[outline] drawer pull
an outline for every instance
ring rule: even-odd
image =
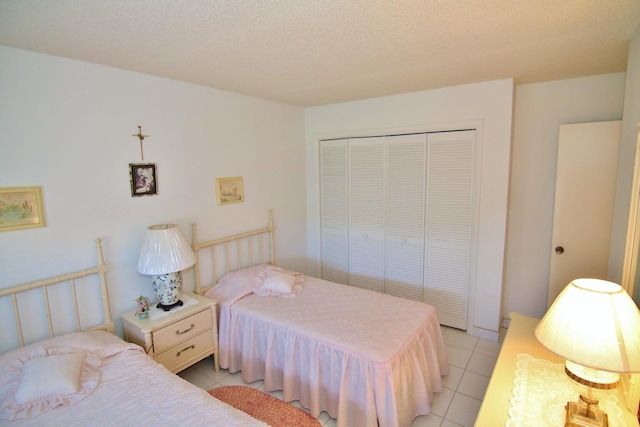
[[[181,353],[185,352],[186,351],[191,349],[195,349],[195,345],[193,344],[189,346],[176,353],[176,356],[179,357],[180,357]]]
[[[175,334],[177,335],[181,335],[186,333],[189,332],[194,329],[195,325],[192,323],[189,328],[183,331],[176,330]]]

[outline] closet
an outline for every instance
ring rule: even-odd
[[[474,142],[475,130],[456,131],[328,140],[320,141],[321,274],[324,279],[429,303],[436,306],[441,324],[467,330],[467,305],[475,253],[474,222],[476,208],[474,193],[474,175],[477,171]]]

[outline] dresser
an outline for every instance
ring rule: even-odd
[[[508,411],[512,408],[511,400],[513,396],[518,358],[518,354],[526,354],[536,359],[542,359],[553,364],[564,364],[564,360],[549,351],[540,344],[535,337],[534,331],[540,319],[530,317],[515,313],[510,313],[511,321],[503,344],[487,389],[476,421],[475,427],[490,427],[505,426],[510,419]],[[628,426],[638,426],[638,421],[635,415],[627,410],[622,399],[620,388],[612,392],[619,394],[619,406],[622,410],[621,425]],[[559,375],[564,376],[561,372]]]
[[[139,345],[144,348],[147,354],[170,371],[176,373],[183,370],[208,356],[213,355],[215,372],[219,370],[216,301],[191,293],[182,293],[181,299],[185,304],[167,312],[153,307],[147,319],[139,319],[135,314],[135,310],[126,313],[121,316],[126,340]]]

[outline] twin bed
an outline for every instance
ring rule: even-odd
[[[151,359],[139,346],[127,343],[113,334],[114,327],[111,315],[106,275],[107,269],[102,256],[101,242],[97,240],[98,265],[92,268],[7,288],[0,289],[0,301],[10,300],[16,329],[4,324],[0,331],[0,340],[3,344],[15,337],[17,348],[0,355],[0,425],[21,426],[63,425],[68,427],[93,425],[110,426],[164,425],[217,426],[267,426],[261,422],[210,396],[206,391],[188,383]],[[83,321],[87,316],[83,309],[87,302],[81,296],[94,285],[102,302],[101,322],[86,327]],[[43,314],[49,337],[24,345],[31,330],[25,330],[24,324],[34,325],[33,317]],[[75,320],[70,332],[60,330],[60,324],[64,324],[65,313],[73,313]],[[62,299],[72,300],[63,306]]]
[[[263,379],[265,390],[282,390],[284,401],[298,400],[316,418],[323,410],[336,419],[338,426],[409,426],[416,416],[429,414],[433,393],[442,391],[442,376],[448,374],[448,363],[436,310],[430,305],[305,276],[275,267],[273,219],[270,211],[268,226],[234,236],[201,242],[193,225],[193,244],[198,259],[195,269],[196,292],[217,299],[220,313],[219,326],[220,366],[232,372],[241,371],[245,383]],[[202,286],[204,275],[213,286]]]
[[[448,364],[436,311],[429,305],[317,279],[275,267],[272,213],[267,227],[211,241],[200,241],[193,225],[193,244],[198,260],[195,267],[196,292],[218,300],[220,366],[232,372],[241,371],[244,382],[264,381],[264,390],[282,390],[284,401],[297,400],[317,418],[323,410],[336,419],[338,426],[409,426],[416,416],[429,413],[433,394],[442,390],[441,376],[448,374]],[[149,358],[139,347],[125,342],[114,335],[106,284],[106,270],[98,241],[99,266],[81,273],[99,276],[105,322],[88,328],[77,322],[75,332],[45,339],[0,355],[0,397],[3,401],[0,423],[15,418],[10,425],[86,425],[88,419],[104,425],[134,425],[141,416],[149,417],[142,424],[252,426],[265,425],[172,374]],[[74,289],[76,285],[69,275],[0,290],[0,296],[11,296],[14,307],[19,306],[16,295],[45,289],[66,279]],[[78,384],[68,384],[68,378],[53,378],[34,385],[33,378],[54,365],[56,371],[80,372]],[[24,345],[18,308],[14,308],[20,344]],[[49,366],[34,362],[56,359]],[[50,335],[54,335],[49,313]],[[215,284],[203,287],[202,282]]]

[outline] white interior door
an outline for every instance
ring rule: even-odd
[[[571,280],[582,277],[589,277],[607,279],[608,260],[613,213],[620,137],[621,121],[610,121],[565,125],[560,126],[555,197],[548,300],[550,306],[558,295]]]

